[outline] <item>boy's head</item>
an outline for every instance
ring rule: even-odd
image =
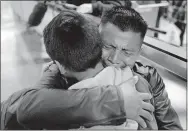
[[[100,35],[98,31],[98,27],[87,19],[86,19],[81,15],[74,11],[65,10],[58,15],[54,18],[52,20],[45,28],[43,33],[44,39],[44,43],[48,54],[51,58],[52,60],[56,61],[66,69],[75,72],[82,72],[88,69],[89,68],[94,68],[99,61],[101,60],[102,50],[102,41],[100,37]]]
[[[105,64],[109,66],[110,65],[123,68],[127,66],[133,67],[134,64],[140,52],[140,49],[145,35],[147,30],[147,24],[141,16],[140,14],[130,7],[113,7],[113,8],[103,13],[101,21],[99,28],[99,31],[104,41],[103,58],[104,65]]]

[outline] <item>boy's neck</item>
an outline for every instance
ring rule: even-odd
[[[86,79],[91,78],[98,74],[100,71],[104,69],[103,64],[102,66],[102,62],[100,62],[94,67],[96,68],[90,68],[83,72],[76,72],[72,73],[72,77],[74,77],[79,81]]]

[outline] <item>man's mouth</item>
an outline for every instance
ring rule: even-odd
[[[107,60],[105,60],[104,62],[103,60],[103,65],[104,67],[111,66],[118,68],[125,68],[127,66],[117,63],[113,63]]]

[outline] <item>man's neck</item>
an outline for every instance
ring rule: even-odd
[[[104,68],[101,62],[100,62],[94,67],[96,68],[90,68],[83,72],[78,72],[74,73],[74,76],[72,77],[74,77],[79,81],[86,79],[91,78],[95,76],[97,74],[102,70],[104,69]]]

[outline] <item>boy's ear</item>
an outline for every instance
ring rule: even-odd
[[[139,51],[139,56],[143,50],[143,47],[141,47]]]

